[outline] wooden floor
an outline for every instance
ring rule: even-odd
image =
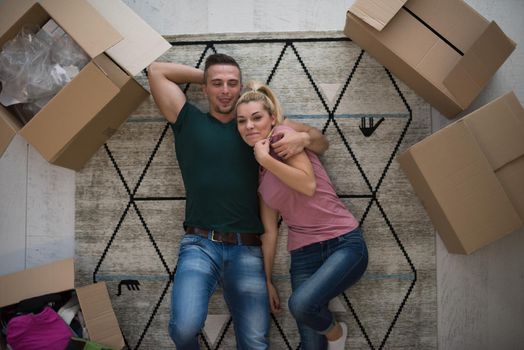
[[[520,349],[524,346],[524,228],[470,256],[449,255],[437,235],[438,335],[439,349],[487,349]],[[16,137],[0,160],[0,275],[74,255],[74,172],[50,165],[20,137]],[[346,10],[353,0],[299,0],[277,1],[232,0],[224,1],[201,0],[183,1],[151,0],[125,0],[142,18],[162,34],[186,34],[228,32],[329,30],[343,30]],[[512,89],[524,104],[524,0],[465,0],[470,5],[487,18],[495,21],[518,45],[516,50],[500,70],[483,93],[466,112],[471,111]],[[432,123],[434,132],[450,122],[433,109]]]

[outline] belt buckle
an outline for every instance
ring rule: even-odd
[[[211,233],[210,237],[212,238],[210,238],[212,242],[217,242],[221,243],[219,242],[222,242],[216,239],[215,238],[214,236],[216,232],[215,230],[211,230],[210,234]]]

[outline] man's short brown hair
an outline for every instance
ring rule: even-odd
[[[205,60],[204,77],[204,83],[208,82],[207,81],[208,68],[214,65],[231,65],[237,67],[240,73],[240,81],[242,80],[242,76],[240,67],[236,60],[232,57],[228,55],[220,53],[214,53],[207,57],[206,62]]]

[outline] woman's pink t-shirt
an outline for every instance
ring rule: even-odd
[[[311,162],[316,180],[316,193],[311,197],[302,194],[290,188],[269,171],[262,169],[260,174],[258,191],[267,205],[279,212],[288,227],[288,250],[291,251],[310,244],[330,239],[349,232],[358,227],[358,222],[338,197],[334,188],[322,164],[315,154],[307,150],[305,150]],[[275,133],[285,129],[293,130],[285,125],[276,126]]]

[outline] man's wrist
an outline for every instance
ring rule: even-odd
[[[308,148],[311,144],[311,137],[309,133],[307,132],[302,132],[303,145],[304,147],[302,148]]]

